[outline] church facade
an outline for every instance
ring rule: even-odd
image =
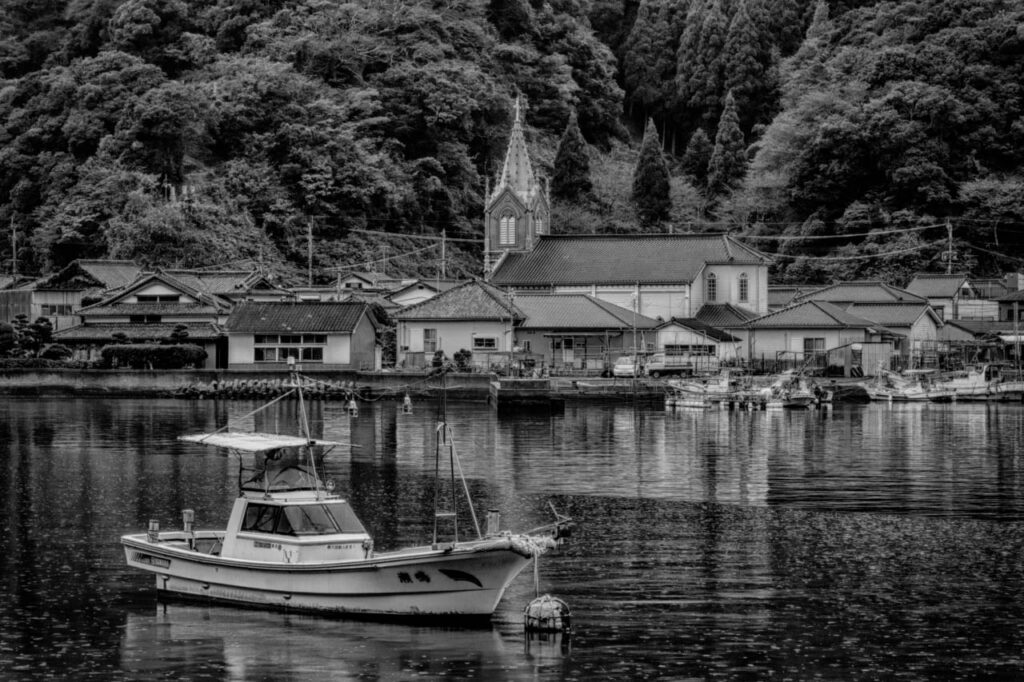
[[[694,318],[704,305],[732,304],[758,315],[768,313],[768,258],[725,233],[593,235],[552,235],[550,228],[550,203],[546,183],[541,182],[531,164],[524,136],[521,107],[517,100],[514,122],[502,170],[485,204],[485,279],[494,286],[528,293],[587,294],[653,319]]]

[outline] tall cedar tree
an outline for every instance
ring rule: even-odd
[[[725,44],[724,85],[727,90],[732,92],[737,101],[739,110],[743,112],[741,126],[743,130],[750,130],[756,122],[766,122],[773,107],[774,84],[769,75],[773,73],[771,43],[767,25],[757,25],[764,18],[758,13],[756,20],[748,9],[748,0],[739,0],[728,31]]]
[[[660,117],[665,114],[664,103],[670,100],[672,92],[666,90],[666,84],[671,84],[675,77],[675,60],[672,53],[674,42],[670,20],[670,3],[665,0],[643,0],[639,6],[636,20],[625,43],[622,62],[623,82],[626,88],[630,115],[639,107],[640,121],[652,116]]]
[[[729,23],[723,5],[723,0],[696,0],[687,18],[687,24],[696,24],[692,29],[688,26],[680,40],[680,45],[677,52],[677,94],[685,116],[691,117],[696,116],[707,122],[714,121],[718,114],[718,103],[724,90],[723,84],[725,55],[724,49]]]
[[[712,153],[712,144],[703,128],[698,128],[691,136],[681,162],[683,171],[693,179],[695,183],[702,186],[706,183],[709,163]]]
[[[554,163],[552,183],[552,193],[555,197],[572,201],[578,201],[590,193],[592,186],[587,148],[578,124],[576,113],[572,112],[566,128],[560,140]]]
[[[668,219],[671,209],[670,186],[670,171],[662,153],[661,142],[652,119],[647,124],[633,180],[632,197],[635,204],[641,225],[645,227],[650,227]]]
[[[716,196],[724,195],[731,189],[737,186],[744,176],[746,165],[746,158],[744,138],[740,127],[735,98],[731,91],[726,96],[724,108],[720,118],[714,147],[708,168],[708,185],[709,195]]]

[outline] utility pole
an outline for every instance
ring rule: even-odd
[[[313,261],[313,218],[311,215],[308,220],[307,245],[307,285],[311,287],[313,283],[312,267]]]
[[[441,245],[441,256],[440,279],[446,279],[446,231],[443,228],[441,238],[442,238]]]
[[[948,275],[952,274],[953,260],[953,230],[951,222],[947,217],[946,223],[947,233],[947,242],[948,246],[947,251],[947,263],[946,274]]]
[[[17,233],[13,214],[10,219],[12,254],[12,275],[16,278],[18,275],[18,263],[17,240]]]

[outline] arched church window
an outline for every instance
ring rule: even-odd
[[[738,288],[738,296],[740,302],[747,302],[749,298],[749,285],[748,276],[746,273],[742,273],[739,277]]]
[[[515,216],[507,214],[501,217],[499,223],[499,245],[511,245],[515,243]]]
[[[709,273],[706,278],[705,291],[705,298],[707,302],[713,302],[717,300],[717,276],[713,273]]]
[[[536,219],[536,234],[541,235],[546,234],[546,226],[544,216],[538,216]]]

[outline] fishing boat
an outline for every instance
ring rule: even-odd
[[[987,401],[1018,401],[1024,399],[1024,381],[1006,378],[999,365],[983,363],[958,371],[940,373],[933,370],[910,371],[900,374],[890,372],[880,373],[875,381],[862,384],[872,399],[894,402],[920,402]]]
[[[1024,396],[1024,381],[1008,379],[1003,375],[1001,366],[991,364],[979,364],[962,371],[949,373],[934,381],[927,389],[928,399],[934,402],[949,402],[958,400],[975,401],[1020,401]]]
[[[556,513],[554,523],[519,534],[500,530],[497,512],[489,513],[486,532],[481,534],[465,481],[461,481],[477,536],[463,541],[458,534],[456,470],[462,475],[450,429],[442,418],[438,425],[435,469],[433,537],[431,543],[390,551],[375,551],[372,539],[350,505],[324,479],[324,457],[341,443],[311,438],[302,393],[304,379],[294,370],[292,388],[298,397],[300,436],[222,430],[217,432],[182,436],[178,440],[209,445],[239,456],[239,494],[223,529],[194,530],[192,510],[184,510],[182,530],[164,531],[152,520],[148,531],[121,537],[128,566],[154,574],[158,593],[272,608],[376,617],[491,617],[510,582],[532,561],[551,548],[570,531],[571,520]],[[450,486],[442,493],[442,454],[447,449]],[[438,524],[451,524],[452,540],[441,541]]]

